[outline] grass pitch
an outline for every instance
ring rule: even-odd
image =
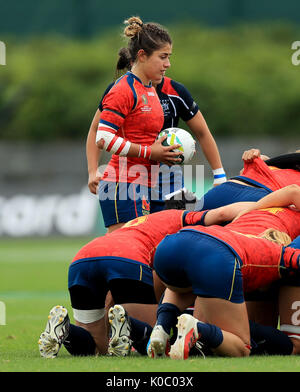
[[[300,372],[300,357],[287,357],[275,356],[240,358],[192,358],[185,361],[173,361],[169,359],[152,360],[148,358],[135,355],[126,358],[92,357],[83,358],[73,357],[62,347],[58,357],[54,359],[40,358],[37,341],[46,324],[48,313],[52,306],[59,304],[64,305],[68,310],[72,321],[72,313],[67,290],[67,275],[69,263],[80,247],[90,240],[89,238],[66,239],[58,238],[48,239],[24,239],[20,240],[8,239],[0,239],[0,299],[6,306],[6,325],[0,325],[0,372],[112,372],[116,375],[121,372],[249,372]]]

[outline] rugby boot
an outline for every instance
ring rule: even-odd
[[[178,322],[177,327],[178,331],[177,334],[177,338],[175,342],[171,347],[170,352],[170,359],[188,359],[191,348],[195,346],[199,336],[198,331],[197,324],[199,321],[191,315],[185,313],[178,317]]]
[[[170,337],[169,334],[166,333],[161,325],[157,325],[153,328],[147,348],[147,353],[150,358],[156,358],[165,357],[169,355],[170,345],[169,341]]]
[[[38,342],[40,354],[42,357],[49,358],[55,358],[60,350],[62,344],[65,340],[69,333],[70,321],[67,309],[64,307],[59,305],[54,307],[50,311],[46,327],[44,332],[41,334]]]
[[[131,350],[132,346],[132,341],[130,337],[131,328],[129,319],[126,310],[120,305],[115,305],[109,309],[108,315],[108,319],[111,327],[111,336],[109,341],[108,350],[108,354],[112,356],[124,357],[130,355]]]

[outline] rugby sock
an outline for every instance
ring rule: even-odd
[[[177,319],[180,314],[182,313],[178,308],[177,306],[170,303],[163,303],[158,306],[157,313],[157,318],[156,325],[161,325],[165,331],[166,333],[170,335],[172,327],[174,330],[175,328],[177,323]]]
[[[77,356],[86,356],[95,355],[96,347],[95,341],[92,336],[88,331],[81,327],[70,324],[70,328],[68,337],[66,339],[63,343],[68,352],[72,355]]]
[[[293,343],[285,333],[281,331],[276,328],[259,324],[249,320],[250,328],[250,335],[255,344],[251,351],[251,355],[260,355],[264,354],[275,355],[291,355],[293,350]]]
[[[139,320],[129,317],[131,328],[131,330],[130,337],[133,342],[133,346],[139,353],[143,355],[147,355],[147,344],[150,338],[151,333],[152,331],[152,327],[148,324]]]
[[[201,322],[198,322],[197,325],[199,336],[198,340],[208,345],[209,348],[215,348],[219,346],[223,341],[223,334],[220,328],[212,324],[205,323]]]

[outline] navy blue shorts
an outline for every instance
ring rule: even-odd
[[[76,309],[102,309],[105,304],[106,293],[110,290],[115,303],[156,303],[153,285],[152,269],[148,265],[124,258],[108,257],[98,257],[100,258],[80,259],[70,264],[68,278],[68,286],[71,298],[72,307]]]
[[[168,285],[181,288],[192,287],[193,291],[197,296],[206,297],[221,298],[236,303],[240,303],[244,302],[242,274],[240,268],[240,263],[237,256],[229,246],[214,237],[195,231],[187,229],[166,237],[161,242],[158,246],[155,254],[154,263],[154,269],[160,278]]]
[[[99,200],[105,227],[107,227],[119,223],[125,223],[140,216],[147,215],[150,213],[150,202],[151,188],[133,183],[112,182],[106,181],[100,181],[99,186]]]
[[[237,202],[250,201],[257,201],[265,196],[271,192],[266,189],[239,184],[234,182],[228,181],[224,183],[210,189],[197,203],[195,207],[196,211],[212,209],[227,205],[233,203]]]

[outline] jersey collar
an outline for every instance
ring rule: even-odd
[[[146,87],[150,88],[152,87],[152,83],[151,80],[149,85],[144,85],[140,79],[141,78],[139,78],[134,74],[130,71],[129,70],[126,74],[130,75],[139,82]]]

